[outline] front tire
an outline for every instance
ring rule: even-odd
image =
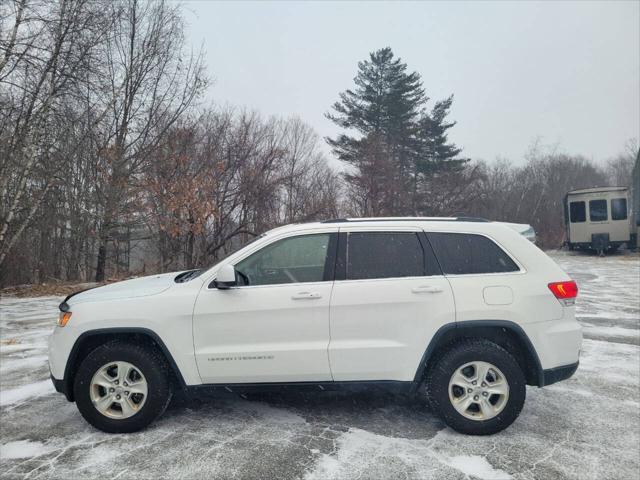
[[[499,432],[511,425],[519,415],[526,397],[526,380],[518,363],[510,353],[493,342],[483,339],[467,339],[455,344],[447,350],[428,373],[425,382],[425,392],[433,409],[448,426],[461,433],[476,435],[489,435]]]
[[[159,417],[165,410],[172,396],[168,365],[164,357],[157,351],[139,344],[116,341],[98,347],[85,357],[79,367],[74,380],[74,393],[76,404],[81,414],[91,425],[107,433],[129,433],[143,429]]]

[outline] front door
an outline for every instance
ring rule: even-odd
[[[244,383],[318,381],[331,381],[327,350],[329,341],[329,304],[332,290],[337,234],[327,232],[291,236],[277,239],[235,264],[239,286],[226,290],[204,286],[197,299],[194,310],[194,346],[199,373],[204,383]]]
[[[399,229],[393,232],[348,227],[340,229],[339,268],[332,295],[331,310],[331,338],[329,354],[334,381],[363,380],[384,380],[413,381],[420,361],[432,337],[441,326],[455,321],[455,309],[451,287],[441,272],[424,233],[414,229]]]

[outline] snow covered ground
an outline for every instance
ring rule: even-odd
[[[217,393],[201,399],[176,398],[165,415],[146,431],[128,435],[107,435],[92,428],[81,418],[74,405],[55,393],[47,375],[46,342],[56,315],[57,297],[0,299],[0,477],[5,478],[294,478],[323,479],[364,478],[503,479],[565,478],[578,479],[640,479],[640,262],[637,256],[598,257],[555,252],[551,255],[579,282],[580,294],[577,311],[585,336],[580,368],[572,379],[543,389],[528,388],[528,398],[520,418],[506,431],[490,437],[462,436],[450,430],[417,402],[376,390],[364,393],[333,392],[261,394],[243,398],[231,393]]]

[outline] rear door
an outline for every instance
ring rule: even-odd
[[[496,239],[485,234],[456,232],[429,232],[427,235],[443,270],[453,289],[456,306],[456,322],[486,320],[502,320],[515,322],[521,324],[527,322],[530,316],[540,321],[560,318],[563,313],[559,303],[549,292],[546,282],[532,282],[531,276],[526,274],[524,267],[517,262]],[[527,242],[523,238],[515,236],[518,242]],[[526,244],[527,249],[533,247]]]
[[[441,272],[424,234],[420,229],[400,228],[389,231],[380,229],[349,226],[340,229],[336,276],[330,306],[330,330],[329,357],[333,378],[337,381],[360,380],[391,380],[408,381],[413,380],[424,351],[436,331],[443,325],[455,321],[455,310],[451,288]]]

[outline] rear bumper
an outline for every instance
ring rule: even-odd
[[[522,325],[523,329],[530,340],[538,356],[542,373],[578,364],[582,340],[582,326],[575,320],[574,313],[575,307],[564,307],[564,318],[557,320],[546,321]]]
[[[571,377],[576,371],[579,365],[579,362],[575,362],[575,363],[544,370],[543,373],[543,386],[547,386],[555,383],[561,381],[565,380]]]

